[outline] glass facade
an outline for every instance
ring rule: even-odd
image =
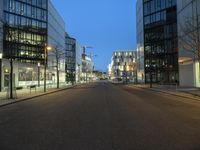
[[[137,82],[140,83],[144,83],[144,34],[143,17],[143,1],[139,0],[137,0],[136,10],[137,20],[136,18],[137,23],[136,21],[137,25],[136,23],[137,29]]]
[[[143,5],[144,27],[144,55],[145,77],[145,82],[147,83],[151,82],[158,83],[175,83],[179,81],[178,72],[178,59],[177,36],[177,15],[176,0],[143,0]]]
[[[48,46],[49,44],[52,48],[52,51],[49,51],[48,54],[49,54],[48,59],[48,66],[52,69],[54,69],[55,68],[50,66],[56,66],[55,53],[53,52],[56,46],[57,47],[59,48],[61,53],[65,53],[65,23],[64,21],[58,12],[55,8],[51,1],[52,0],[48,0]],[[65,58],[63,57],[59,59],[59,67],[60,71],[65,72]]]
[[[2,53],[3,47],[3,21],[2,23],[3,17],[3,0],[0,0],[0,53]]]
[[[65,63],[66,77],[66,81],[75,81],[75,77],[76,65],[76,41],[75,39],[70,37],[66,34],[66,53],[65,57],[66,65]]]
[[[4,22],[5,20],[4,29],[4,57],[10,59],[8,58],[13,58],[21,62],[35,64],[37,64],[39,61],[42,65],[44,62],[44,53],[45,45],[47,42],[47,10],[48,6],[47,0],[4,0]]]

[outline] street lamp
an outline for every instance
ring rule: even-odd
[[[40,87],[40,62],[38,62],[38,87]]]
[[[13,96],[13,58],[10,58],[10,99],[11,99],[15,98]]]
[[[45,61],[44,62],[44,92],[46,92],[46,73],[47,69],[48,57],[48,51],[49,51],[53,48],[49,46],[45,46],[45,53],[44,57]]]
[[[0,93],[2,90],[2,61],[3,55],[4,54],[0,53]]]
[[[152,68],[153,70],[152,63],[152,52],[151,50],[150,63],[150,88],[151,88],[154,86],[152,85],[153,83],[152,84],[153,80],[152,77],[153,79],[152,75],[153,77],[152,72]]]

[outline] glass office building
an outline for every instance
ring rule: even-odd
[[[55,50],[55,46],[56,47],[63,53],[65,52],[65,23],[61,16],[60,15],[57,11],[54,6],[50,0],[47,1],[49,1],[48,6],[48,46],[49,44],[52,48],[52,51],[49,51],[49,66],[54,66],[56,65],[52,62],[55,62],[55,57],[52,57],[53,54],[50,53]],[[64,71],[65,69],[64,60],[65,58],[63,57],[61,61],[60,59],[60,70]]]
[[[42,65],[44,62],[44,51],[45,45],[47,42],[47,11],[48,5],[47,0],[3,0],[4,6],[4,37],[3,42],[4,40],[3,49],[3,56],[8,59],[12,58],[20,62],[24,63],[37,64],[39,61]]]
[[[66,33],[65,41],[66,43],[66,53],[65,57],[66,63],[65,62],[66,77],[66,81],[69,82],[75,81],[76,64],[76,39],[72,38]]]
[[[54,81],[55,83],[57,76],[55,76],[56,72],[55,74],[56,67],[54,67],[58,65],[59,70],[59,78],[60,82],[65,82],[65,23],[63,19],[58,12],[52,3],[51,0],[48,0],[48,40],[48,45],[52,47],[52,51],[48,51],[48,68],[50,69],[54,79],[53,83]],[[59,56],[58,64],[57,63],[55,49],[59,50],[57,54],[63,56],[61,57]]]
[[[145,78],[145,82],[147,83],[151,82],[156,83],[175,83],[179,81],[178,68],[178,59],[177,36],[177,15],[176,0],[143,0],[143,7],[144,29],[144,56]]]
[[[62,18],[57,11],[51,2],[51,0],[0,0],[0,19],[3,21],[0,21],[0,52],[3,52],[2,67],[1,81],[2,88],[8,87],[10,83],[9,78],[10,65],[9,61],[11,58],[14,59],[13,68],[14,68],[13,73],[15,86],[27,86],[32,84],[36,85],[40,82],[41,86],[44,82],[44,68],[45,46],[51,46],[52,50],[48,52],[48,66],[46,76],[47,74],[47,83],[52,83],[52,84],[56,82],[56,65],[55,56],[52,56],[52,53],[57,45],[62,50],[63,58],[59,60],[60,82],[65,83],[65,59],[64,55],[65,49],[65,24]]]
[[[143,83],[145,82],[144,73],[144,34],[143,17],[143,1],[141,0],[137,0],[136,9],[136,13],[137,19],[136,19],[137,35],[137,82],[139,83]]]

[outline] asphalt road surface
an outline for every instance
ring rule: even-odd
[[[162,94],[146,90],[113,85],[105,82],[99,82],[80,86],[67,90],[53,94],[41,97],[0,108],[0,150],[200,150],[200,102]]]

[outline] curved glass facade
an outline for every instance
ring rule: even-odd
[[[60,15],[55,8],[50,0],[48,0],[48,46],[49,44],[52,48],[52,51],[55,50],[56,47],[59,48],[60,53],[65,53],[65,23],[61,16]],[[55,57],[53,52],[49,51],[48,61],[48,65],[49,67],[57,65],[56,62]],[[65,71],[65,58],[63,55],[63,57],[59,59],[59,67],[60,71],[66,72]],[[53,70],[54,67],[52,67]]]

